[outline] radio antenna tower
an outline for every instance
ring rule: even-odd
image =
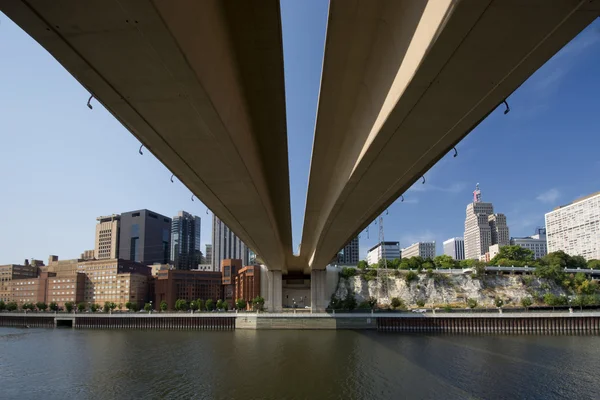
[[[388,283],[389,279],[388,278],[387,262],[385,248],[384,231],[383,220],[383,216],[379,216],[379,242],[380,242],[383,265],[380,265],[377,271],[378,293],[378,304],[389,304]]]

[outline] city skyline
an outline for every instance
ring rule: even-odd
[[[7,18],[3,18],[3,34],[9,39],[0,43],[0,50],[10,62],[0,63],[0,74],[14,78],[5,82],[5,88],[0,95],[0,108],[4,110],[1,128],[12,135],[3,136],[0,157],[4,191],[10,195],[1,197],[0,206],[3,210],[2,225],[7,228],[0,235],[3,245],[4,262],[20,262],[25,258],[40,258],[56,253],[65,258],[76,258],[82,251],[95,247],[89,232],[95,219],[114,210],[152,209],[163,215],[173,215],[180,208],[205,218],[207,210],[178,180],[170,181],[171,173],[148,151],[138,155],[139,142],[97,103],[91,111],[85,106],[89,94],[57,62]],[[593,135],[593,127],[600,125],[600,115],[594,112],[595,103],[591,100],[600,90],[600,80],[593,67],[600,62],[600,22],[596,20],[508,98],[511,110],[508,115],[497,109],[457,146],[458,156],[447,155],[426,174],[427,184],[417,183],[404,194],[404,202],[396,201],[385,216],[386,239],[400,241],[401,248],[418,241],[436,241],[438,254],[442,254],[442,241],[462,234],[464,205],[470,197],[470,187],[478,181],[486,188],[486,196],[507,216],[512,236],[528,236],[538,226],[544,226],[544,215],[555,207],[586,194],[596,192],[600,186],[600,163],[594,153],[600,142],[600,137]],[[295,5],[283,3],[282,11],[288,116],[288,143],[290,150],[290,171],[294,249],[298,248],[302,224],[314,125],[314,111],[318,93],[327,10],[326,5]],[[360,233],[360,259],[366,258],[366,250],[377,242],[376,228],[372,223],[370,234]],[[489,156],[501,156],[513,169],[477,168],[487,162]],[[55,224],[40,224],[48,215],[70,214],[60,227]],[[211,224],[202,224],[202,247],[210,242]],[[98,192],[83,183],[91,179],[97,181]],[[299,29],[309,20],[313,22],[311,30]],[[110,143],[110,159],[108,163],[106,143]],[[541,162],[554,159],[561,162]]]

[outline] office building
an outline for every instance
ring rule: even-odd
[[[424,259],[431,259],[435,258],[436,254],[436,245],[435,241],[431,242],[418,242],[411,245],[407,247],[402,249],[401,252],[403,258],[420,257]]]
[[[443,242],[444,254],[451,257],[455,260],[465,260],[464,243],[464,238],[460,237],[454,237],[456,238],[451,238]]]
[[[509,245],[510,241],[509,236],[509,230],[506,221],[506,215],[499,213],[497,214],[493,214],[488,216],[488,222],[490,226],[491,240],[491,244],[498,244],[500,247]]]
[[[212,250],[212,263],[216,271],[221,271],[221,265],[223,260],[228,259],[238,259],[242,260],[242,265],[248,265],[250,262],[250,252],[247,246],[230,230],[228,226],[215,215],[213,215]]]
[[[128,260],[137,262],[148,265],[156,263],[164,264],[169,263],[170,259],[171,218],[166,217],[145,209],[120,214],[120,221],[119,259]]]
[[[473,202],[467,205],[466,212],[464,240],[465,259],[478,259],[489,251],[489,245],[498,244],[501,246],[509,244],[509,233],[506,218],[503,214],[494,214],[493,203],[482,202],[481,197],[481,191],[477,183],[473,196]]]
[[[110,216],[102,216],[97,218],[95,241],[94,256],[90,258],[103,259],[113,259],[119,257],[119,239],[120,219],[120,215],[114,214]],[[88,257],[81,257],[89,260],[89,254]]]
[[[212,260],[213,260],[212,255],[213,254],[212,249],[212,244],[206,244],[205,247],[204,261],[203,264],[209,264],[213,265]]]
[[[531,250],[534,254],[534,259],[539,259],[543,257],[547,254],[547,249],[546,228],[537,228],[535,234],[531,236],[525,237],[516,237],[510,239],[510,244],[519,246]]]
[[[205,301],[209,299],[216,301],[223,298],[220,272],[214,272],[183,270],[174,270],[160,270],[154,281],[154,308],[158,309],[162,300],[167,303],[168,309],[173,310],[178,299],[183,299],[189,302],[200,299]]]
[[[359,238],[355,237],[342,248],[337,254],[331,262],[331,264],[348,265],[357,265],[359,261]]]
[[[583,256],[586,260],[595,259],[600,259],[600,191],[576,200],[569,204],[564,206],[558,207],[545,215],[545,219],[547,232],[547,251],[550,252],[561,250],[572,256]]]
[[[180,211],[177,216],[172,218],[171,229],[171,250],[170,250],[173,266],[177,269],[189,270],[194,269],[202,262],[202,255],[200,247],[201,231],[201,221],[200,217],[192,215],[184,211]]]
[[[247,305],[247,308],[250,308],[250,302],[255,298],[260,295],[260,266],[253,265],[255,266],[246,266],[240,269],[234,276],[234,287],[233,306],[238,299],[242,299],[246,301]]]
[[[12,281],[22,279],[37,278],[39,269],[36,265],[31,265],[28,260],[25,260],[25,265],[11,264],[0,266],[0,301],[8,302],[13,301],[12,292]]]
[[[80,255],[80,259],[87,260],[92,260],[96,259],[96,250],[94,249],[90,250],[86,250]]]
[[[379,243],[368,250],[367,257],[367,262],[369,265],[376,264],[382,259],[384,258],[387,260],[400,259],[401,257],[399,242],[387,242]]]

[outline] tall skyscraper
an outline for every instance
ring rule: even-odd
[[[436,254],[436,245],[435,240],[431,242],[418,242],[411,245],[406,248],[401,249],[402,258],[420,257],[424,259],[430,258],[431,259],[435,258]]]
[[[119,258],[139,262],[148,265],[156,263],[165,264],[170,263],[171,218],[170,218],[145,209],[120,214],[120,222]]]
[[[499,213],[497,214],[493,214],[488,216],[488,222],[490,226],[491,238],[492,244],[498,244],[499,247],[506,246],[510,244],[510,240],[509,231],[506,220],[506,215]]]
[[[464,242],[464,238],[460,237],[454,237],[456,238],[451,238],[443,242],[444,254],[449,256],[456,260],[464,260],[465,258]]]
[[[495,214],[492,203],[482,202],[481,191],[477,183],[473,196],[473,202],[467,205],[466,212],[464,240],[465,256],[466,259],[478,259],[488,251],[490,245],[497,244],[503,246],[509,244],[509,232],[504,214]]]
[[[177,269],[187,270],[194,269],[202,262],[200,245],[201,239],[201,218],[188,213],[184,211],[180,211],[177,216],[172,218],[171,229],[171,248],[170,252],[173,265]]]
[[[211,264],[212,266],[212,253],[213,255],[212,248],[212,244],[206,244],[205,247],[205,255],[204,253],[205,260],[204,264]]]
[[[102,216],[97,218],[96,232],[95,239],[94,258],[99,259],[113,259],[118,257],[119,251],[119,241],[120,219],[120,215],[114,214],[110,216]]]
[[[357,265],[359,261],[359,240],[358,236],[347,243],[338,253],[331,263],[333,264],[348,265]]]
[[[600,191],[596,193],[580,198],[567,205],[559,207],[550,212],[545,214],[545,218],[547,233],[547,242],[548,252],[553,252],[561,250],[572,256],[578,255],[583,256],[586,260],[595,259],[600,259]]]
[[[213,214],[213,226],[212,239],[213,249],[212,263],[215,271],[221,271],[221,262],[225,259],[242,259],[242,266],[249,265],[250,252],[248,247],[233,233],[225,223],[220,220],[217,216]]]

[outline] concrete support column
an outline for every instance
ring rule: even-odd
[[[274,312],[282,312],[282,271],[278,270],[268,271],[269,280],[268,281],[268,295],[270,304],[269,305],[269,311]]]
[[[327,304],[327,300],[325,296],[326,276],[327,270],[311,270],[311,312],[324,312]]]

